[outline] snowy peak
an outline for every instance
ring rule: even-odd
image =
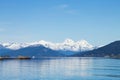
[[[67,44],[73,44],[75,42],[71,39],[67,39],[62,43]]]
[[[22,43],[2,43],[2,46],[9,49],[15,50],[29,46],[28,44]]]
[[[78,45],[82,47],[87,47],[85,48],[89,47],[87,48],[92,48],[94,47],[85,40],[80,40],[82,41],[78,41],[77,40],[76,45]]]
[[[85,40],[79,40],[81,41],[77,41],[76,43],[82,45],[90,44]]]

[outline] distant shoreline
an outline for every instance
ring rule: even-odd
[[[20,57],[12,58],[8,58],[0,57],[0,61],[3,60],[29,60],[33,59],[31,60],[36,59],[40,59],[44,58],[44,59],[48,58],[52,58],[53,60],[53,58],[57,59],[62,58],[85,58],[83,59],[88,58],[98,58],[96,59],[100,58],[111,59],[120,59],[120,57],[42,57],[36,58],[24,57]]]

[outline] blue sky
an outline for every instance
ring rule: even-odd
[[[120,0],[0,0],[0,42],[30,42],[42,40],[50,41],[55,42],[62,42],[65,38],[70,38],[77,41],[78,40],[84,39],[94,45],[103,45],[116,40],[120,40]]]

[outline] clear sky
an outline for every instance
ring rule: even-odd
[[[0,0],[0,42],[30,42],[42,40],[50,41],[55,42],[62,42],[65,38],[70,38],[76,41],[79,40],[84,39],[94,45],[102,45],[107,44],[112,41],[119,40],[120,40],[120,0]]]

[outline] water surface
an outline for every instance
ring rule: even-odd
[[[120,61],[119,59],[115,59],[97,58],[79,58],[75,57],[77,58],[45,58],[29,60],[4,60],[0,61],[0,80],[120,80]]]

